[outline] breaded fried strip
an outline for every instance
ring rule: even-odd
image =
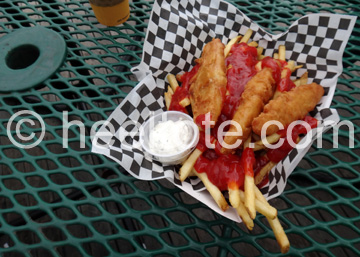
[[[285,127],[294,121],[299,120],[304,118],[308,112],[314,109],[316,105],[320,100],[324,93],[324,89],[321,85],[314,83],[304,85],[294,88],[288,92],[284,92],[279,96],[276,99],[272,100],[264,107],[264,111],[258,117],[253,120],[252,125],[252,131],[258,135],[261,135],[261,130],[263,126],[266,122],[274,120],[280,122]],[[266,135],[271,135],[275,133],[280,129],[276,125],[272,125],[267,128]]]
[[[223,105],[227,82],[224,52],[224,44],[218,39],[213,39],[212,41],[206,44],[203,50],[201,58],[196,61],[201,65],[190,87],[189,91],[194,120],[196,122],[199,115],[204,115],[210,112],[211,120],[216,122],[221,113]]]
[[[233,122],[237,122],[241,127],[243,135],[241,136],[232,136],[227,134],[230,132],[238,132],[235,126],[231,124],[229,131],[225,135],[224,142],[229,145],[233,145],[239,139],[246,140],[250,134],[251,130],[251,124],[254,118],[258,116],[262,111],[265,104],[270,100],[274,93],[275,89],[275,81],[272,74],[272,69],[266,68],[258,72],[246,85],[244,91],[241,96],[240,103],[236,111],[232,120]],[[227,149],[223,147],[221,150],[222,153],[230,153],[236,149]]]

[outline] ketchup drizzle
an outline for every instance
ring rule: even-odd
[[[182,84],[181,86],[177,87],[172,97],[171,104],[170,102],[169,110],[176,111],[180,111],[186,113],[188,113],[185,107],[181,106],[180,103],[183,99],[189,96],[190,81],[196,74],[200,66],[201,65],[197,64],[189,72],[185,72],[185,73],[178,77],[178,79]]]
[[[199,157],[194,166],[195,170],[200,173],[206,172],[207,175],[210,181],[222,191],[227,190],[230,183],[234,186],[236,185],[239,188],[243,188],[244,178],[244,170],[242,162],[240,157],[236,155],[231,154],[221,155],[217,155],[214,150],[208,149]]]
[[[293,148],[290,144],[286,136],[287,128],[284,129],[277,132],[281,137],[285,139],[283,143],[279,148],[275,149],[269,149],[267,152],[267,156],[269,160],[276,163],[280,161],[287,156],[287,155]],[[300,124],[298,124],[293,128],[291,136],[293,142],[296,142],[297,138],[302,134],[306,134],[307,132],[305,127]],[[308,123],[312,129],[317,127],[317,119],[314,118],[310,116],[305,116],[304,121]]]
[[[286,74],[286,77],[281,79],[278,85],[277,90],[281,92],[290,91],[293,87],[294,89],[295,85],[294,83],[290,78],[291,72],[288,68],[284,68],[288,70]]]
[[[279,84],[281,77],[281,68],[278,62],[274,59],[270,57],[265,57],[262,61],[261,66],[262,64],[262,68],[266,68],[266,67],[271,69],[272,70],[272,74],[274,79],[277,85],[278,84]]]
[[[230,67],[227,71],[227,88],[228,94],[225,98],[224,108],[223,106],[222,112],[228,119],[232,119],[233,116],[239,103],[240,97],[243,92],[245,88],[246,83],[256,74],[255,66],[257,62],[257,51],[255,47],[248,46],[245,42],[233,45],[230,51],[230,55],[225,59],[225,63],[226,67]]]

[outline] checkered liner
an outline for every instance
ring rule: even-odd
[[[330,120],[336,124],[339,120],[336,110],[329,109],[336,86],[337,78],[342,73],[342,55],[348,39],[355,23],[356,17],[344,15],[326,14],[316,14],[305,16],[293,23],[287,32],[275,36],[268,33],[253,22],[231,4],[221,1],[155,1],[144,46],[142,63],[132,70],[141,82],[134,88],[107,120],[97,133],[93,141],[93,151],[108,156],[121,164],[134,177],[144,180],[150,180],[166,178],[181,188],[223,215],[234,220],[239,221],[238,215],[229,212],[225,214],[219,210],[207,192],[199,179],[188,179],[182,183],[178,180],[177,167],[164,165],[158,162],[150,160],[141,150],[138,140],[138,130],[142,123],[152,115],[165,110],[163,95],[166,84],[165,78],[168,73],[174,74],[190,70],[196,58],[200,57],[204,45],[215,37],[221,39],[225,44],[232,38],[240,34],[244,34],[249,27],[254,31],[252,39],[265,49],[265,55],[272,55],[280,45],[286,45],[286,59],[295,61],[298,65],[302,64],[303,68],[298,70],[294,77],[300,77],[303,72],[308,71],[309,81],[320,83],[325,89],[325,94],[317,107],[312,113],[321,123],[322,131],[316,130],[322,133],[331,127],[322,125]],[[287,178],[303,157],[316,137],[317,133],[310,133],[300,143],[309,139],[304,149],[293,149],[286,158],[273,168],[269,176],[269,183],[261,190],[269,199],[277,196],[284,190]]]

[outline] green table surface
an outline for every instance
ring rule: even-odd
[[[244,225],[225,219],[166,181],[145,182],[134,179],[116,163],[102,156],[91,153],[90,129],[94,122],[106,119],[137,82],[129,69],[140,62],[143,42],[152,5],[151,1],[130,1],[131,16],[127,22],[117,27],[106,27],[97,23],[88,1],[62,0],[0,0],[0,38],[19,28],[40,25],[58,32],[66,41],[68,51],[65,62],[55,74],[38,86],[25,91],[0,94],[0,253],[4,256],[182,256],[273,256],[280,255],[278,246],[265,218],[259,214],[256,219],[254,231],[249,232]],[[360,256],[360,190],[360,163],[359,159],[360,129],[360,60],[360,20],[358,19],[344,55],[344,70],[338,81],[338,85],[331,107],[337,109],[342,119],[351,121],[355,128],[355,148],[349,149],[349,134],[346,128],[340,128],[339,148],[332,148],[332,132],[325,134],[322,150],[313,146],[290,177],[285,192],[277,198],[270,201],[279,211],[279,217],[292,245],[288,256]],[[283,31],[300,16],[320,12],[341,13],[360,16],[360,5],[357,0],[289,1],[232,1],[243,12],[269,32],[278,33]],[[7,134],[7,125],[12,115],[22,110],[30,110],[40,115],[47,127],[42,142],[32,149],[22,149],[12,144]],[[32,125],[22,124],[24,135],[42,135],[39,123]],[[69,122],[85,124],[82,128],[73,124],[68,130],[63,128],[63,115],[66,110]],[[68,148],[63,148],[63,141],[68,133]],[[9,131],[14,132],[15,127],[11,126]]]

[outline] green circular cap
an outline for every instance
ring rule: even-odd
[[[20,29],[0,38],[0,92],[21,91],[38,85],[54,74],[64,61],[66,53],[66,44],[64,40],[58,33],[40,26]]]

